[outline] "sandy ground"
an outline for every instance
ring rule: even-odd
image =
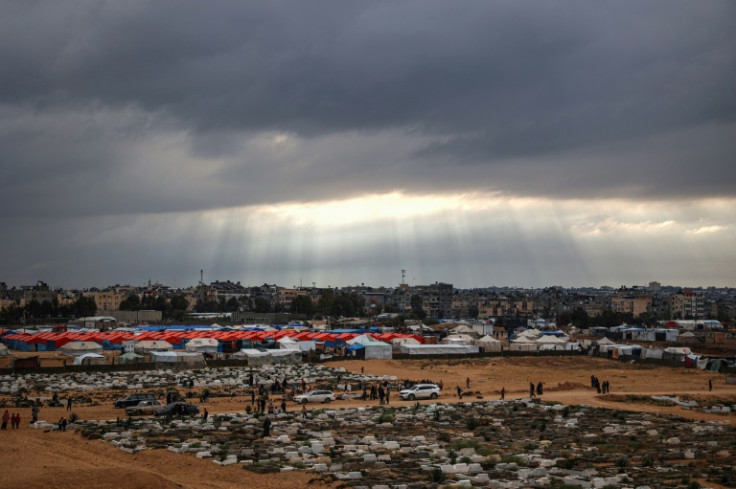
[[[498,400],[501,388],[505,388],[507,400],[528,396],[530,382],[543,382],[545,389],[541,399],[568,404],[589,404],[597,407],[671,413],[695,420],[735,420],[736,416],[710,414],[674,407],[664,407],[648,404],[614,402],[615,397],[630,394],[686,394],[702,399],[736,400],[736,386],[725,384],[725,375],[691,369],[626,365],[604,359],[528,357],[523,358],[463,361],[348,361],[329,364],[376,375],[394,375],[402,379],[442,381],[445,387],[442,402],[460,402],[454,387],[461,386],[468,394],[462,400]],[[227,489],[246,486],[256,489],[303,487],[315,479],[313,475],[299,472],[259,475],[244,470],[239,466],[219,467],[211,462],[162,450],[144,451],[131,456],[100,440],[89,441],[75,433],[44,432],[29,428],[30,409],[18,409],[22,418],[21,429],[0,432],[0,488],[74,488],[85,487],[127,489],[143,487],[200,489]],[[214,397],[206,407],[211,414],[241,411],[251,402],[249,397]],[[75,406],[73,410],[81,419],[114,419],[125,414],[109,405],[91,407]],[[599,395],[590,386],[590,374],[611,383],[611,395]],[[41,408],[40,419],[54,422],[67,412],[64,408]],[[333,407],[366,405],[361,401],[350,400],[333,403]],[[410,404],[393,395],[391,404],[398,406]],[[713,392],[707,390],[708,379],[713,379]],[[325,487],[321,482],[313,482],[310,487]],[[301,409],[291,402],[288,409]]]

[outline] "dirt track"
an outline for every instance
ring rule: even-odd
[[[736,386],[725,385],[725,376],[697,370],[625,365],[601,359],[531,357],[464,362],[412,361],[349,361],[330,364],[334,366],[377,375],[395,375],[401,379],[442,381],[446,387],[442,402],[460,402],[455,393],[455,386],[464,387],[469,377],[471,394],[461,401],[498,399],[501,387],[506,388],[506,400],[528,396],[529,382],[543,382],[546,389],[541,399],[569,404],[586,404],[609,408],[671,413],[695,420],[732,420],[736,417],[703,413],[678,407],[664,407],[650,404],[613,402],[612,396],[601,396],[589,387],[591,374],[610,381],[613,395],[638,394],[689,394],[701,399],[736,399]],[[0,488],[75,488],[84,487],[132,489],[141,487],[203,489],[227,489],[246,486],[257,489],[304,487],[313,479],[313,475],[299,472],[263,475],[253,474],[237,466],[221,467],[210,462],[161,450],[141,452],[131,456],[100,440],[90,441],[73,432],[47,433],[29,428],[30,409],[18,409],[22,417],[22,429],[0,432],[0,461],[4,469],[0,472]],[[244,397],[212,398],[208,408],[211,414],[242,411],[250,401]],[[83,419],[114,419],[123,413],[108,405],[93,407],[76,406],[73,411]],[[64,408],[43,408],[39,418],[54,422],[67,412]],[[332,407],[365,405],[362,401],[337,401]],[[398,406],[408,404],[393,397],[391,404]],[[707,391],[708,379],[713,379],[714,392]],[[298,409],[292,403],[289,409]],[[323,487],[321,483],[311,487]]]

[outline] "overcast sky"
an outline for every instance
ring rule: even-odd
[[[0,2],[0,281],[19,286],[43,280],[55,286],[86,287],[156,281],[180,287],[196,284],[202,268],[206,280],[327,286],[399,284],[403,268],[410,283],[452,282],[456,287],[648,284],[736,286],[736,3],[732,1],[461,1],[291,1],[245,2],[19,0]]]

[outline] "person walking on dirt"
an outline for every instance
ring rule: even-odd
[[[270,436],[270,430],[272,422],[268,416],[266,416],[263,425],[263,430],[262,437],[265,438]]]
[[[540,381],[537,385],[536,391],[538,396],[541,396],[543,393],[543,383],[541,382]]]
[[[5,411],[2,417],[2,425],[0,426],[0,430],[6,430],[7,428],[7,424],[10,419],[10,414],[8,410],[5,410]]]
[[[468,376],[466,379],[466,388],[469,389],[470,385],[470,379]]]
[[[501,392],[500,400],[505,400],[505,387],[502,387]]]
[[[529,397],[532,398],[536,397],[535,392],[535,386],[533,382],[530,382],[530,393]]]
[[[73,398],[70,396],[67,400],[67,406],[66,410],[69,411],[71,411],[73,402]]]
[[[460,386],[456,386],[457,394],[459,399],[462,399],[462,388],[461,390]]]
[[[711,391],[712,391],[713,388],[712,379],[709,379],[708,382],[708,390]]]
[[[38,417],[40,410],[40,408],[36,405],[34,405],[31,409],[32,421],[30,422],[34,423],[38,421]]]

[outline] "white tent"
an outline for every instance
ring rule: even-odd
[[[468,345],[472,345],[474,341],[474,338],[466,334],[451,334],[439,341],[443,344]]]
[[[73,365],[107,365],[107,358],[103,355],[95,353],[87,353],[76,356],[74,359]]]
[[[524,337],[534,339],[538,338],[541,334],[540,330],[534,329],[529,329],[521,332],[516,336],[519,337]]]
[[[140,341],[135,345],[134,350],[135,353],[141,354],[153,352],[158,352],[169,351],[173,350],[173,346],[169,343],[165,341],[161,340],[150,340],[146,341]]]
[[[144,356],[129,352],[130,353],[125,353],[118,356],[116,360],[118,364],[133,364],[142,363],[144,360]]]
[[[302,352],[314,350],[316,349],[316,345],[315,341],[299,341],[289,337],[283,337],[276,341],[281,349],[292,350],[298,350]]]
[[[73,341],[62,346],[61,350],[64,354],[76,356],[85,354],[90,353],[102,354],[104,348],[99,343],[86,341]]]
[[[509,347],[509,351],[536,351],[539,349],[539,345],[532,339],[528,337],[519,337],[519,338],[512,340]]]
[[[5,345],[0,343],[0,356],[6,356],[10,355],[10,353],[8,347]]]
[[[597,341],[598,345],[610,345],[614,344],[614,342],[608,338],[605,338],[605,337],[600,340]]]
[[[247,349],[242,349],[238,352],[234,353],[231,358],[238,360],[244,360],[248,362],[248,365],[264,365],[272,363],[272,358],[268,351],[263,351],[253,348],[245,348]]]
[[[289,337],[283,337],[276,341],[281,349],[290,350],[297,350],[301,351],[298,341],[293,339]]]
[[[410,337],[398,337],[400,338],[395,338],[391,340],[392,348],[396,350],[400,350],[402,345],[407,345],[405,344],[414,345],[422,344],[414,338]]]
[[[268,350],[268,354],[271,361],[275,364],[282,364],[286,363],[293,364],[300,363],[302,359],[301,350],[299,349],[275,349],[271,350]]]
[[[433,355],[456,354],[471,354],[478,353],[479,347],[474,345],[452,344],[425,344],[415,345],[407,344],[401,346],[401,354],[418,355]]]
[[[479,337],[477,331],[470,326],[466,324],[460,324],[452,330],[453,334],[465,334],[475,338]]]
[[[691,348],[687,347],[668,347],[664,349],[664,353],[675,355],[687,355],[692,354]]]
[[[535,341],[539,345],[539,350],[543,351],[556,350],[565,350],[566,341],[551,335],[543,335]]]
[[[361,335],[345,342],[354,347],[357,345],[362,346],[363,354],[365,359],[392,359],[392,346],[387,343],[379,341],[368,335]]]
[[[181,364],[189,366],[204,366],[204,359],[201,353],[164,351],[150,351],[151,361],[158,364],[173,364],[171,365]]]
[[[502,343],[498,340],[491,336],[487,335],[475,341],[475,345],[481,347],[484,352],[500,352],[502,349]]]
[[[208,353],[217,353],[218,351],[219,344],[218,340],[211,338],[196,338],[187,342],[185,347],[187,352]]]

